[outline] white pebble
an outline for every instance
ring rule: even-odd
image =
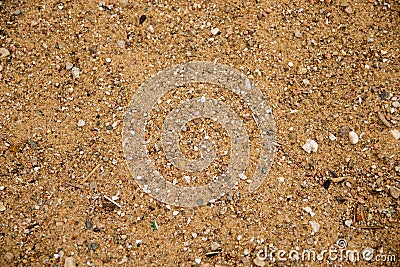
[[[289,67],[293,67],[294,66],[293,62],[289,62],[288,65]]]
[[[317,222],[313,221],[309,221],[310,224],[312,228],[312,235],[313,235],[318,232],[320,228],[320,224]]]
[[[111,58],[107,58],[104,60],[108,63],[111,63],[112,59],[111,61]]]
[[[349,132],[349,139],[351,144],[357,144],[359,142],[359,138],[357,134],[358,133],[353,132],[355,131],[350,131],[352,132]]]
[[[396,140],[399,140],[400,138],[400,131],[396,129],[392,130],[391,131],[391,132],[393,136]]]
[[[219,28],[215,28],[211,29],[211,31],[212,35],[216,35],[220,32]]]
[[[329,137],[330,140],[333,141],[337,140],[336,136],[332,134],[330,134]]]
[[[309,213],[312,218],[313,216],[314,218],[315,214],[310,207],[306,206],[308,207],[303,208],[305,211]]]
[[[75,67],[73,67],[71,71],[72,71],[72,74],[74,79],[78,79],[80,74],[80,72],[79,68]]]
[[[352,223],[352,220],[350,219],[348,220],[346,220],[345,223],[346,226],[350,227]]]
[[[83,127],[85,125],[85,121],[83,120],[79,120],[77,124],[79,128],[80,127]]]
[[[316,143],[317,142],[311,139],[307,139],[305,144],[302,146],[303,150],[304,150],[308,153],[315,152],[317,152],[318,148],[318,144]]]
[[[195,262],[198,264],[202,263],[201,262],[201,260],[202,259],[199,258],[195,259]]]

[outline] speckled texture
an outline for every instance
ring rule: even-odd
[[[396,195],[400,186],[400,142],[393,136],[399,129],[399,65],[400,7],[398,1],[204,1],[185,3],[178,1],[103,1],[42,1],[1,1],[0,16],[0,92],[0,266],[64,266],[65,262],[74,262],[79,266],[251,266],[258,252],[265,247],[288,250],[313,248],[317,251],[336,247],[337,239],[345,239],[349,249],[373,248],[375,253],[397,255],[397,262],[385,265],[398,266],[399,236],[399,200]],[[193,208],[183,208],[165,205],[143,192],[129,172],[122,145],[124,114],[140,86],[160,72],[171,67],[193,61],[217,62],[242,72],[262,92],[273,111],[277,131],[275,161],[267,177],[255,192],[249,193],[247,182],[239,181],[239,189],[211,204]],[[267,258],[265,266],[328,266],[328,260],[309,263],[304,261],[271,263]],[[191,138],[202,133],[189,132],[180,141],[184,152],[190,159]],[[317,152],[307,153],[302,147],[309,138],[318,144]],[[215,131],[214,137],[221,136],[221,147],[230,139],[227,131]],[[351,144],[348,137],[352,130],[359,136],[359,143]],[[360,261],[355,266],[381,266],[381,263]],[[207,120],[192,121],[192,126],[207,125]],[[228,159],[221,156],[219,169],[224,167]],[[313,234],[317,222],[321,227]],[[160,168],[166,165],[160,158]]]

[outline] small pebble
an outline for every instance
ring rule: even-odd
[[[311,217],[314,217],[316,215],[312,210],[311,208],[307,206],[307,207],[304,208],[305,211],[309,213]]]
[[[295,37],[300,38],[302,37],[302,34],[297,28],[294,33]]]
[[[20,15],[22,12],[20,9],[17,9],[11,13],[15,16],[16,16]]]
[[[67,257],[65,260],[64,267],[76,267],[75,259],[72,257]]]
[[[336,136],[332,134],[330,134],[329,137],[330,140],[333,141],[337,140]]]
[[[1,47],[0,50],[0,58],[4,58],[10,55],[10,54],[9,50],[5,49],[7,48]]]
[[[140,24],[143,24],[145,21],[147,17],[145,16],[147,15],[141,15],[139,21]]]
[[[355,131],[350,131],[352,132],[349,132],[349,139],[351,144],[357,144],[359,142],[359,138],[357,134],[358,133],[353,132]]]
[[[387,99],[389,95],[388,92],[384,91],[382,91],[380,95],[381,100],[383,100]]]
[[[83,127],[85,125],[85,121],[83,120],[79,120],[77,124],[78,127]]]
[[[149,24],[148,29],[150,33],[154,33],[154,29],[152,25],[150,25]]]
[[[320,224],[317,222],[313,221],[309,221],[310,224],[312,229],[312,235],[316,234],[320,229]]]
[[[79,68],[75,67],[73,67],[72,70],[72,74],[74,79],[79,79],[80,72]]]
[[[392,104],[392,106],[396,108],[400,107],[400,102],[398,101],[394,101]]]
[[[350,218],[349,220],[345,220],[344,224],[349,227],[352,225],[352,221]]]
[[[111,63],[112,59],[111,61],[111,58],[107,58],[104,60],[108,63]]]
[[[67,62],[65,66],[66,70],[69,70],[73,68],[73,64],[69,62]]]
[[[220,32],[219,28],[215,28],[211,29],[211,31],[212,35],[216,35]]]
[[[393,198],[398,199],[400,196],[400,189],[394,186],[391,186],[389,190],[390,192],[390,194]]]
[[[12,262],[14,259],[14,255],[10,252],[6,252],[8,253],[5,253],[4,257],[7,263],[8,262]]]
[[[195,259],[195,262],[198,264],[202,263],[201,262],[201,260],[202,259],[199,258]]]
[[[349,7],[346,7],[344,11],[348,14],[352,14],[353,12],[353,10],[351,6],[347,6]]]
[[[318,146],[317,142],[311,139],[307,139],[305,144],[302,146],[303,150],[307,152],[308,153],[317,152],[318,148]]]
[[[392,130],[391,131],[391,132],[393,136],[396,140],[399,140],[400,138],[400,131],[396,129]]]
[[[216,242],[212,242],[210,246],[211,250],[214,251],[220,248],[220,244],[219,244]]]
[[[125,48],[125,41],[123,40],[118,40],[117,42],[117,46],[121,48]]]

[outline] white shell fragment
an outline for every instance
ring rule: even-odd
[[[318,148],[318,146],[317,142],[311,139],[307,139],[305,144],[302,146],[303,150],[307,152],[308,153],[317,152]]]
[[[83,120],[79,120],[77,124],[78,127],[83,127],[85,125],[85,121]]]
[[[216,35],[220,32],[219,28],[215,28],[211,29],[211,31],[212,35]]]
[[[392,130],[391,131],[391,132],[393,136],[396,140],[399,140],[400,138],[400,131],[396,129]]]
[[[303,208],[306,212],[310,214],[311,217],[314,217],[316,215],[312,210],[311,208],[307,206],[308,207]]]
[[[312,229],[312,235],[316,234],[319,230],[320,228],[320,224],[317,222],[313,221],[309,221],[310,224]]]
[[[349,133],[349,139],[351,144],[353,144],[353,145],[358,143],[359,142],[359,138],[356,132],[352,131],[350,132]]]

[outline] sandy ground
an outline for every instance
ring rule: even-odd
[[[260,250],[279,250],[301,252],[309,248],[317,251],[339,249],[337,240],[346,241],[346,249],[361,252],[367,247],[374,253],[372,261],[356,260],[355,266],[399,266],[400,230],[399,226],[400,162],[400,88],[399,81],[400,1],[263,1],[126,1],[7,1],[0,2],[0,265],[5,266],[266,266],[353,266],[347,259],[295,260],[263,259]],[[122,137],[124,114],[130,101],[141,84],[164,69],[190,61],[216,61],[245,73],[263,93],[273,110],[277,129],[275,162],[266,180],[255,193],[237,190],[212,204],[194,208],[180,208],[157,201],[141,190],[130,174],[123,154]],[[188,140],[199,135],[190,131],[183,137],[182,148],[188,157],[196,157]],[[319,144],[316,152],[308,153],[302,148],[308,138]],[[228,148],[226,132],[214,134]],[[349,132],[357,133],[358,142],[350,143]],[[228,159],[221,155],[216,162],[224,167]],[[192,128],[208,122],[192,121]],[[160,165],[165,167],[164,161],[154,154]]]

